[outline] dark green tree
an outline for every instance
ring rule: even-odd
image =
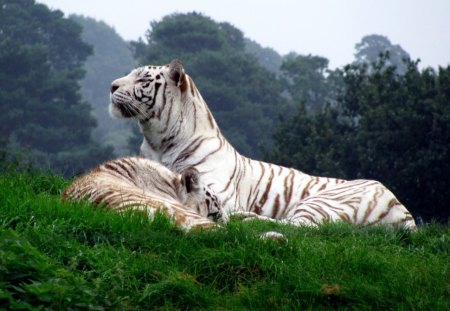
[[[370,65],[371,63],[376,62],[380,54],[389,53],[390,57],[386,61],[385,66],[395,66],[398,73],[402,74],[406,72],[407,68],[404,60],[409,60],[410,58],[409,54],[399,45],[395,45],[391,43],[389,39],[385,36],[373,34],[374,35],[368,35],[363,37],[360,42],[355,45],[356,52],[355,55],[356,60],[355,61],[356,64],[366,64]]]
[[[280,68],[283,61],[282,56],[277,53],[274,49],[267,47],[263,47],[258,43],[245,37],[244,41],[245,43],[245,51],[249,54],[254,56],[258,60],[259,64],[265,68],[269,71],[277,75],[280,73]]]
[[[227,23],[218,23],[209,18],[197,13],[168,15],[158,22],[152,22],[151,27],[147,34],[146,42],[142,41],[134,42],[135,55],[141,64],[163,64],[168,63],[174,58],[179,58],[183,63],[188,73],[194,80],[202,95],[211,108],[216,119],[224,134],[239,151],[249,156],[260,157],[259,144],[270,144],[271,138],[270,133],[278,114],[286,109],[286,104],[280,96],[282,89],[281,85],[274,75],[270,73],[259,64],[255,58],[246,53],[244,37],[241,31]]]
[[[92,18],[76,15],[72,15],[68,18],[83,26],[82,39],[93,47],[93,54],[88,57],[84,65],[86,74],[81,83],[81,91],[84,100],[91,104],[93,109],[92,112],[97,121],[97,126],[93,132],[93,139],[99,144],[105,146],[112,145],[117,155],[128,155],[132,152],[128,148],[128,140],[132,134],[131,129],[131,124],[124,120],[116,120],[112,121],[108,109],[110,84],[113,80],[129,72],[135,65],[131,50],[128,44],[118,35],[114,29],[102,21],[98,21]]]
[[[337,111],[329,106],[323,108],[314,114],[308,113],[303,102],[298,109],[297,113],[288,118],[282,119],[274,134],[274,144],[273,148],[264,150],[265,156],[265,160],[288,167],[294,167],[309,174],[321,176],[336,177],[344,178],[346,174],[340,162],[344,156],[345,149],[337,146],[341,144],[345,145],[345,134],[348,129],[346,125],[339,122],[339,115]]]
[[[0,108],[3,112],[0,116],[0,125],[1,139],[8,145],[8,149],[27,150],[36,163],[48,165],[60,172],[69,170],[73,172],[85,169],[110,155],[111,150],[94,146],[91,140],[91,132],[95,125],[95,121],[90,115],[90,106],[80,100],[78,80],[83,77],[83,62],[91,52],[91,48],[80,39],[81,27],[64,17],[62,12],[49,10],[45,5],[38,4],[33,0],[20,0],[16,1],[0,0],[0,7],[0,88]]]
[[[306,106],[306,111],[311,112],[316,111],[324,107],[330,99],[331,90],[326,75],[329,72],[328,67],[328,60],[324,57],[308,55],[297,55],[290,57],[291,56],[286,57],[281,66],[281,77],[286,81],[285,86],[291,97],[294,102],[304,102]]]

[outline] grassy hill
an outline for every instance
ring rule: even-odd
[[[122,215],[84,204],[62,203],[58,197],[68,182],[60,177],[42,174],[24,173],[12,173],[0,175],[0,309],[41,310],[77,310],[283,310],[450,310],[450,226],[428,225],[413,234],[400,230],[386,230],[382,228],[357,228],[337,224],[325,225],[318,229],[300,228],[260,222],[245,223],[234,221],[219,230],[184,233],[161,215],[150,221],[142,215],[130,213]],[[263,241],[258,238],[261,233],[274,229],[285,234],[287,242]]]

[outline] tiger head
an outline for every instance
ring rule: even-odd
[[[170,64],[162,66],[146,66],[137,68],[130,72],[127,76],[114,80],[111,85],[109,110],[111,115],[118,118],[134,118],[140,121],[148,121],[156,117],[160,117],[162,111],[166,103],[166,95],[170,96],[170,100],[175,100],[181,97],[181,93],[186,90],[186,77],[183,66],[180,61],[175,59]]]
[[[217,198],[212,191],[205,186],[202,186],[199,181],[199,173],[195,168],[191,167],[185,170],[181,176],[182,193],[180,196],[180,201],[190,208],[197,211],[201,215],[209,218],[214,221],[219,221],[223,220],[221,206]]]

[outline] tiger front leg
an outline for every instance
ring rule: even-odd
[[[169,210],[166,209],[166,214],[169,214],[176,224],[186,231],[189,231],[193,229],[209,229],[215,227],[216,223],[208,218],[201,215],[192,210],[185,209],[185,206],[170,206]]]
[[[150,219],[154,218],[156,214],[160,213],[168,217],[178,226],[187,232],[193,229],[201,229],[199,228],[209,229],[214,227],[216,223],[205,217],[200,215],[195,211],[187,209],[185,206],[173,203],[151,200],[135,202],[127,202],[118,210],[121,211],[131,210],[144,212]]]
[[[230,218],[245,221],[249,221],[258,220],[274,222],[278,222],[277,220],[266,216],[259,215],[253,212],[245,211],[231,211],[229,215]]]

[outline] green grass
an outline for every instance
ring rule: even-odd
[[[139,214],[119,214],[85,204],[61,203],[59,195],[69,181],[52,175],[11,173],[0,176],[0,309],[39,310],[45,309],[58,310],[78,309],[109,310],[393,310],[450,310],[450,227],[436,224],[427,225],[415,233],[379,228],[356,228],[339,224],[325,225],[318,229],[289,227],[270,223],[233,221],[219,230],[184,233],[163,216],[157,216],[153,222]],[[288,239],[288,243],[259,240],[259,234],[273,229],[284,234]]]

